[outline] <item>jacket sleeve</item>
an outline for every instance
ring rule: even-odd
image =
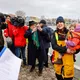
[[[25,30],[28,30],[28,26],[24,26]]]
[[[8,31],[7,27],[4,31],[4,36],[7,37],[8,37]]]
[[[73,42],[75,43],[75,46],[79,44],[80,40],[77,38],[73,38],[72,41]]]
[[[33,34],[30,30],[29,31],[28,29],[24,35],[25,38],[27,38]]]
[[[66,53],[67,49],[65,45],[64,47],[58,45],[56,41],[55,35],[55,31],[53,34],[53,38],[51,40],[51,44],[53,49],[57,51],[61,54],[62,54]]]
[[[43,36],[47,36],[48,34],[46,30],[44,29],[43,28],[41,32],[40,30],[41,35]]]

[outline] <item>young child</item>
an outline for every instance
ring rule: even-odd
[[[79,50],[80,46],[80,24],[71,24],[69,28],[68,37],[67,35],[67,40],[65,41],[66,43],[66,47],[70,49],[72,53],[74,52],[75,53],[78,48]],[[59,54],[59,59],[58,57],[57,61],[54,62],[54,64],[62,64],[62,56],[63,55]],[[75,58],[75,54],[72,56],[74,57],[74,61],[76,61]]]
[[[72,50],[72,51],[76,50],[75,51],[80,48],[80,24],[78,24],[74,25],[76,24],[72,25],[69,27],[69,32],[66,43],[67,47],[68,48]]]
[[[71,49],[73,53],[74,50],[74,56],[73,54],[74,63],[76,61],[75,56],[76,58],[75,54],[76,50],[80,49],[80,24],[75,24],[77,25],[71,25],[69,29],[71,31],[69,32],[70,34],[68,38],[68,41],[66,42],[67,46],[67,48]],[[74,30],[71,29],[75,28],[74,29]]]

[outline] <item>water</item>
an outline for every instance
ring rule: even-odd
[[[80,71],[80,51],[77,55],[76,53],[76,58],[75,67],[79,69]],[[51,27],[54,31],[56,28],[56,26],[48,26]]]

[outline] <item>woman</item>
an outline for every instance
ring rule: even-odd
[[[57,18],[56,23],[57,28],[56,29],[53,35],[53,38],[51,42],[52,43],[52,47],[54,50],[55,56],[54,57],[55,61],[54,66],[56,76],[58,80],[72,80],[74,76],[74,63],[73,56],[74,50],[73,53],[71,53],[72,51],[71,50],[66,48],[66,43],[65,42],[67,35],[68,31],[65,26],[65,22],[63,18],[63,16],[62,18],[61,16]],[[61,59],[60,60],[58,59],[59,55],[60,53],[62,56],[62,62]]]

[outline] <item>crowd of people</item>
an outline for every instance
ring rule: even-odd
[[[1,13],[0,14],[0,52],[3,49],[4,45],[4,40],[3,38],[2,31],[4,28],[4,35],[6,38],[7,46],[13,53],[16,56],[23,59],[23,65],[25,66],[30,65],[31,67],[30,72],[33,72],[35,68],[36,62],[36,57],[38,60],[38,67],[39,71],[38,75],[41,76],[43,71],[44,65],[47,68],[49,68],[48,61],[48,53],[49,49],[52,45],[53,53],[54,56],[51,57],[52,64],[54,67],[55,73],[57,80],[72,80],[74,76],[74,63],[76,60],[75,54],[77,54],[80,50],[80,24],[71,24],[68,30],[66,26],[65,25],[65,21],[63,17],[61,16],[58,17],[56,21],[56,30],[51,29],[53,28],[48,27],[45,20],[41,20],[40,22],[36,22],[32,20],[33,21],[29,21],[29,25],[26,25],[25,27],[25,19],[20,16],[15,16],[13,17],[9,15],[5,15]],[[28,43],[26,43],[26,39],[28,39]],[[26,51],[27,53],[27,61],[26,58]],[[27,46],[27,52],[26,49],[26,44]],[[51,43],[51,46],[50,45]]]

